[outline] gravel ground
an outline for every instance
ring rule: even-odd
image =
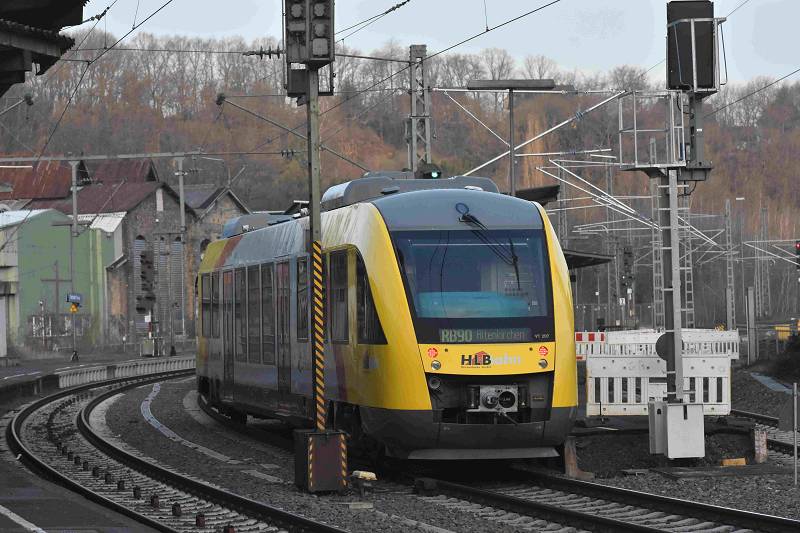
[[[800,519],[800,489],[793,487],[792,475],[726,477],[683,480],[671,480],[658,474],[650,473],[645,475],[620,477],[601,480],[599,482],[615,486],[661,494],[684,499],[791,518]]]
[[[463,532],[491,531],[501,533],[518,530],[471,514],[426,502],[411,493],[410,489],[393,483],[379,483],[373,494],[368,494],[364,500],[373,504],[375,509],[350,509],[348,503],[361,501],[354,493],[342,495],[309,495],[298,492],[293,483],[293,466],[291,453],[231,432],[206,419],[206,424],[202,424],[188,414],[183,404],[195,383],[190,381],[164,383],[150,406],[155,418],[183,438],[233,459],[225,461],[167,439],[145,420],[140,411],[141,402],[154,390],[151,385],[134,390],[112,405],[106,418],[110,429],[130,445],[162,463],[174,466],[177,470],[194,475],[248,497],[317,519],[323,520],[353,532],[385,531],[390,532],[421,531],[435,533],[438,529]],[[264,481],[263,474],[281,479],[276,482]],[[259,472],[262,479],[247,472]],[[423,523],[413,525],[408,519]]]
[[[776,417],[780,415],[780,411],[783,406],[791,397],[784,393],[773,391],[769,389],[757,381],[746,371],[742,369],[738,369],[733,372],[732,385],[732,407],[736,409],[758,413]]]
[[[735,508],[800,519],[800,489],[794,487],[791,474],[672,480],[654,472],[636,476],[618,475],[597,480],[601,483]],[[635,467],[626,465],[633,463],[640,464],[644,467],[667,466],[668,461],[662,457],[652,457],[647,453],[646,444],[647,435],[620,436],[607,442],[597,437],[579,439],[579,464],[589,471],[595,466],[599,472],[608,474],[610,470]],[[736,369],[733,374],[732,391],[734,408],[776,416],[787,399],[787,395],[769,390],[742,369]],[[717,434],[707,438],[707,463],[717,462],[723,457],[747,456],[744,451],[752,454],[749,439],[732,435]],[[615,449],[613,454],[603,453],[603,449]]]
[[[594,473],[598,477],[611,477],[622,475],[621,471],[625,469],[645,469],[671,466],[668,460],[663,456],[650,455],[649,450],[649,435],[645,433],[625,435],[602,435],[582,437],[576,440],[579,467],[583,470]],[[707,466],[720,465],[723,458],[744,457],[751,461],[753,454],[753,443],[747,435],[718,433],[706,437],[706,457],[681,466]]]

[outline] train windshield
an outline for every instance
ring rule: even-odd
[[[494,230],[477,228],[465,230],[402,231],[393,235],[420,342],[525,342],[553,340],[552,301],[549,266],[545,237],[542,230]]]

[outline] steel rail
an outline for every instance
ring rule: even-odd
[[[144,376],[133,376],[95,382],[64,390],[40,399],[26,406],[16,414],[6,429],[6,437],[10,450],[16,455],[32,470],[103,506],[159,531],[170,533],[179,531],[164,523],[153,519],[90,489],[55,469],[28,447],[22,437],[22,428],[30,416],[52,403],[73,396],[78,396],[94,389],[113,387],[92,400],[78,412],[75,421],[77,428],[84,438],[99,451],[142,474],[207,500],[264,520],[295,532],[344,533],[342,529],[282,510],[229,492],[156,465],[123,450],[99,436],[90,426],[89,417],[93,409],[101,403],[119,392],[145,384],[192,374],[196,370],[192,369],[158,373]]]
[[[416,483],[417,487],[424,487],[423,491],[428,494],[439,493],[526,516],[556,522],[562,525],[570,525],[588,528],[593,531],[656,533],[662,533],[663,530],[574,510],[569,508],[529,500],[492,491],[452,482],[428,478],[419,478]]]
[[[291,531],[298,531],[318,533],[346,533],[342,529],[304,517],[252,499],[207,484],[173,470],[158,466],[139,456],[132,454],[109,442],[96,433],[89,423],[89,415],[102,402],[120,391],[112,390],[96,397],[80,411],[76,421],[79,430],[86,439],[104,453],[134,469],[193,494],[201,495],[205,498],[214,501],[227,507],[239,510],[248,515],[262,518],[286,528]]]
[[[674,513],[693,518],[704,519],[754,530],[780,533],[800,531],[800,520],[759,513],[699,502],[617,487],[591,482],[571,479],[547,474],[525,472],[543,485],[551,487],[559,487],[565,490],[607,500],[656,509],[663,512]]]
[[[605,501],[639,507],[691,519],[705,520],[722,525],[731,525],[753,530],[779,533],[800,531],[800,520],[740,510],[600,484],[527,471],[519,471],[540,486]],[[533,517],[543,518],[573,524],[584,525],[595,530],[599,528],[609,531],[631,531],[650,532],[675,531],[675,525],[665,524],[664,529],[597,515],[568,508],[564,508],[498,492],[440,480],[421,480],[416,484],[434,492],[442,493]]]
[[[100,505],[137,521],[153,529],[168,533],[179,533],[175,529],[141,514],[95,492],[53,468],[28,448],[22,440],[22,426],[28,417],[49,404],[66,397],[76,395],[98,387],[112,386],[128,382],[132,382],[137,385],[194,372],[193,370],[172,371],[144,376],[134,376],[91,383],[63,390],[40,399],[26,406],[16,414],[6,429],[6,440],[11,451],[29,468],[43,477],[53,481],[71,490]],[[112,393],[117,393],[119,389],[113,389]]]

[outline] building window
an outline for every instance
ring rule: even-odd
[[[164,210],[163,193],[163,189],[160,188],[156,190],[156,211],[159,212],[163,212]]]
[[[386,340],[374,303],[369,283],[369,279],[365,265],[361,256],[357,254],[356,259],[357,295],[357,304],[358,342],[364,344],[386,344]]]
[[[211,280],[209,274],[201,274],[201,319],[202,335],[205,339],[211,337],[211,311],[212,307],[211,296]]]
[[[273,286],[274,268],[273,264],[262,265],[261,272],[261,277],[262,281],[261,285],[262,325],[262,363],[268,365],[275,365],[275,306]]]
[[[210,292],[211,304],[211,337],[216,338],[220,337],[220,326],[219,322],[220,318],[220,301],[219,294],[220,296],[219,275],[218,271],[211,274],[211,288]]]
[[[309,322],[308,324],[309,317],[308,280],[308,265],[307,258],[298,258],[297,263],[297,337],[299,341],[308,341]]]
[[[248,362],[253,363],[261,363],[261,349],[260,345],[261,339],[261,325],[262,319],[261,315],[260,294],[261,292],[259,266],[255,265],[247,268],[247,306],[248,328]]]
[[[330,267],[329,284],[329,308],[331,340],[334,342],[348,342],[348,323],[347,288],[348,279],[347,272],[347,266],[348,256],[347,251],[331,252],[329,262]]]
[[[241,268],[234,271],[234,312],[235,360],[239,362],[246,362],[247,358],[247,334],[246,311],[245,270]]]

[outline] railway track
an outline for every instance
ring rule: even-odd
[[[209,532],[227,531],[246,532],[277,531],[341,533],[341,529],[243,497],[172,470],[105,440],[91,427],[90,418],[92,411],[111,397],[144,384],[193,375],[194,369],[104,381],[62,391],[29,404],[17,413],[6,428],[6,437],[10,450],[33,470],[73,490],[98,503],[134,519],[156,530],[167,532],[190,531]]]
[[[776,417],[741,410],[731,409],[731,414],[739,417],[751,419],[756,423],[756,428],[764,430],[767,434],[767,446],[785,455],[792,455],[794,452],[794,445],[793,436],[791,431],[783,431],[778,428],[780,420]]]
[[[515,471],[519,480],[512,483],[482,488],[426,477],[416,478],[415,489],[421,499],[427,503],[473,513],[483,518],[514,527],[521,531],[581,531],[685,532],[742,533],[753,531],[776,532],[800,532],[800,520],[796,520],[690,501],[593,483],[568,479],[539,472]],[[235,430],[263,439],[269,432],[250,429],[231,420],[201,403],[203,410],[220,422]],[[283,448],[282,436],[271,435],[271,444]]]
[[[800,521],[786,518],[694,502],[643,492],[525,471],[519,481],[482,487],[426,478],[417,479],[416,488],[431,503],[461,504],[481,513],[499,510],[530,519],[520,523],[521,529],[537,531],[535,520],[548,520],[594,531],[673,532],[682,531],[724,533],[758,531],[783,533],[800,531]],[[489,506],[487,510],[476,509],[474,505]]]

